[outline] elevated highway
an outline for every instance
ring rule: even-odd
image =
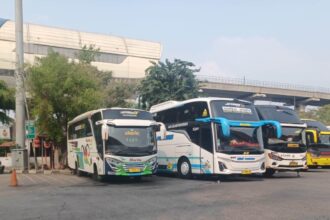
[[[253,101],[259,100],[263,100],[277,102],[282,102],[300,109],[303,110],[306,105],[319,106],[330,104],[330,88],[315,87],[298,85],[263,81],[234,78],[209,76],[197,75],[197,79],[200,81],[201,91],[204,96],[224,97],[235,98]],[[10,87],[14,87],[15,85],[14,71],[8,71],[0,70],[0,80],[6,81]],[[143,78],[138,78],[134,79],[130,78],[114,78],[117,82],[137,83]]]
[[[244,78],[234,78],[210,76],[198,75],[197,78],[201,83],[201,88],[203,93],[209,96],[223,97],[238,98],[252,101],[257,100],[264,100],[278,102],[283,102],[297,107],[298,108],[302,108],[307,105],[320,106],[330,104],[330,88],[315,87],[298,85],[292,84],[271,82],[254,80],[248,80]]]

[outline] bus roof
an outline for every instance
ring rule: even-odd
[[[313,128],[317,129],[321,131],[326,131],[330,130],[321,122],[313,119],[300,119],[307,124],[308,128]]]
[[[122,110],[139,111],[145,111],[145,110],[130,108],[123,108],[117,107],[114,107],[110,108],[102,108],[94,110],[89,111],[75,117],[75,118],[68,122],[68,124],[71,124],[75,122],[79,121],[83,119],[88,118],[92,115],[98,112],[102,112],[104,110]]]
[[[305,123],[300,120],[299,116],[293,109],[286,106],[274,105],[255,105],[258,113],[261,119],[264,120],[275,120],[280,122],[282,126],[287,127],[308,127]]]
[[[200,98],[196,98],[190,99],[183,101],[176,101],[172,100],[161,103],[151,106],[151,107],[149,111],[152,113],[153,113],[169,109],[179,107],[185,104],[190,103],[203,101],[208,102],[215,100],[232,101],[238,101],[247,103],[251,103],[251,102],[243,100],[230,98],[212,97],[202,97]]]

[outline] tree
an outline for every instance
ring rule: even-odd
[[[105,106],[108,107],[133,107],[133,104],[127,101],[133,97],[136,90],[136,84],[132,83],[119,82],[111,81],[108,85],[105,90]]]
[[[100,48],[95,48],[95,45],[88,45],[90,46],[84,45],[81,49],[77,55],[76,53],[76,55],[78,59],[81,63],[89,64],[94,61],[96,57],[100,56]]]
[[[153,66],[149,67],[146,71],[146,78],[142,80],[138,89],[140,93],[140,101],[143,108],[148,108],[153,105],[162,102],[170,100],[183,100],[197,97],[199,87],[198,82],[195,78],[194,73],[199,71],[199,69],[194,69],[195,65],[191,62],[183,61],[176,58],[173,63],[166,59],[165,63],[161,62],[156,63],[152,62]]]
[[[322,122],[326,125],[330,125],[330,106],[329,104],[324,106],[323,106],[317,110],[316,115],[317,113],[317,119]]]
[[[99,71],[94,67],[84,64],[69,62],[67,58],[55,52],[50,51],[48,56],[37,59],[34,65],[27,68],[27,80],[28,90],[32,97],[30,103],[30,108],[33,115],[37,120],[37,126],[39,133],[46,134],[56,145],[65,149],[66,143],[66,130],[68,121],[72,119],[76,116],[84,112],[101,107],[103,103],[103,94],[100,89],[101,79],[95,76],[100,75]]]
[[[312,119],[318,121],[319,121],[325,124],[326,125],[330,125],[330,105],[326,105],[314,110],[313,110],[306,112],[299,112],[300,119],[301,118]]]
[[[3,123],[8,123],[12,120],[7,116],[6,111],[15,109],[15,92],[12,88],[11,90],[4,81],[0,80],[0,121]]]

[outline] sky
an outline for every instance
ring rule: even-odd
[[[200,74],[208,76],[219,76],[285,83],[330,88],[330,1],[326,0],[226,0],[120,0],[23,0],[24,22],[119,36],[136,39],[160,42],[163,48],[162,61],[168,58],[171,62],[175,58],[193,62],[201,70]],[[14,12],[15,0],[0,0],[0,18],[4,18],[14,20],[15,16]]]

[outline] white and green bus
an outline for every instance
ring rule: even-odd
[[[241,100],[226,98],[197,98],[184,101],[168,101],[151,107],[150,111],[153,115],[155,120],[164,124],[157,133],[158,147],[158,172],[173,172],[178,173],[181,178],[188,178],[193,174],[261,174],[265,172],[265,159],[262,132],[261,127],[270,126],[275,128],[277,137],[281,137],[281,127],[278,121],[262,121],[260,120],[253,104],[249,102]]]
[[[67,149],[68,151],[68,165],[76,174],[88,173],[93,174],[93,179],[100,179],[105,176],[109,175],[124,176],[131,176],[136,177],[155,174],[157,167],[157,151],[156,132],[159,126],[153,119],[149,112],[135,109],[117,108],[109,108],[107,109],[100,109],[87,112],[78,116],[68,123]]]

